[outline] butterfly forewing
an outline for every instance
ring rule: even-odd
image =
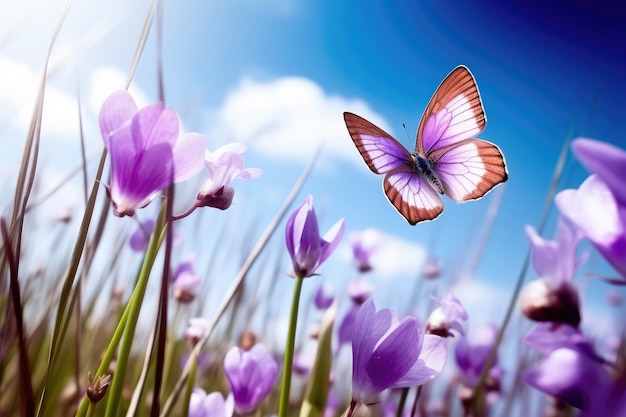
[[[345,122],[352,139],[358,150],[370,169],[375,173],[380,174],[387,173],[404,165],[412,160],[408,151],[390,135],[373,124],[359,116],[345,111],[344,116]]]
[[[443,184],[445,194],[450,198],[458,202],[477,199],[483,196],[494,187],[508,178],[505,161],[501,151],[495,144],[479,139],[467,139],[442,149],[434,151],[433,155],[436,159],[433,169]]]
[[[443,202],[437,192],[431,187],[420,173],[413,170],[411,166],[407,166],[389,173],[384,177],[383,186],[385,193],[389,200],[399,213],[412,225],[425,220],[431,220],[439,216],[443,210]]]
[[[426,157],[435,150],[445,147],[462,140],[471,138],[483,131],[486,124],[486,118],[477,85],[473,76],[466,66],[457,66],[442,82],[430,100],[421,118],[416,140],[416,151]]]

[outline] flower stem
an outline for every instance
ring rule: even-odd
[[[403,411],[405,406],[409,390],[408,386],[407,388],[403,388],[401,394],[396,412],[396,417],[400,417],[403,415]]]
[[[288,413],[289,395],[292,371],[292,367],[295,343],[295,339],[299,302],[304,277],[295,277],[296,281],[294,291],[291,308],[290,317],[287,340],[285,349],[283,369],[283,375],[281,387],[279,407],[278,417],[286,417]]]

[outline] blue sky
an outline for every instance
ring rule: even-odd
[[[468,66],[477,80],[488,118],[487,129],[479,136],[498,144],[506,158],[509,176],[490,240],[476,272],[476,278],[507,293],[512,287],[529,246],[522,227],[538,222],[554,166],[563,143],[570,132],[611,142],[625,148],[626,70],[621,61],[626,51],[626,8],[614,9],[606,1],[589,6],[581,1],[499,3],[495,2],[411,2],[239,0],[224,2],[200,0],[164,3],[163,62],[166,102],[178,111],[187,129],[206,133],[209,150],[233,140],[248,143],[247,165],[265,169],[262,178],[237,185],[236,206],[230,212],[209,215],[213,221],[267,222],[320,142],[325,144],[317,168],[299,199],[313,193],[323,229],[345,216],[348,232],[374,228],[414,250],[417,261],[404,258],[388,261],[406,263],[385,291],[388,295],[410,284],[426,250],[442,258],[449,273],[460,259],[471,259],[494,193],[479,201],[460,205],[444,198],[446,209],[437,221],[410,227],[393,209],[382,192],[381,179],[367,170],[343,125],[342,111],[353,111],[381,125],[411,150],[421,113],[441,80],[459,63]],[[75,3],[52,60],[60,64],[50,78],[50,101],[58,94],[56,109],[73,111],[77,75],[86,101],[88,144],[96,153],[100,146],[95,116],[100,102],[111,92],[122,87],[149,2]],[[20,148],[12,138],[22,138],[34,77],[39,73],[54,20],[61,12],[61,1],[43,3],[32,0],[0,21],[0,56],[4,74],[13,74],[31,88],[21,101],[12,77],[2,77],[0,103],[11,111],[1,116],[0,142],[5,152],[0,186],[7,187]],[[68,165],[77,162],[76,120],[61,115],[44,118],[43,168],[54,172],[50,178],[59,178]],[[156,99],[156,43],[153,29],[131,90],[143,105]],[[559,188],[577,187],[587,173],[570,157]],[[599,260],[590,264],[609,275],[612,271]],[[608,288],[603,283],[590,284],[599,295]],[[551,237],[556,216],[553,210],[547,234]],[[342,275],[349,275],[349,266],[344,255]],[[401,127],[405,122],[409,138]]]

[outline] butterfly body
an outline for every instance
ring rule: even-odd
[[[413,153],[412,156],[417,168],[421,175],[425,177],[429,183],[439,194],[444,195],[444,189],[443,185],[441,181],[436,174],[432,166],[433,162],[429,160],[417,153]]]
[[[508,178],[504,157],[497,145],[473,137],[484,130],[487,121],[474,77],[465,66],[459,66],[448,75],[438,88],[428,104],[418,127],[415,151],[411,153],[390,135],[368,121],[352,113],[344,112],[344,120],[355,145],[369,168],[376,174],[384,174],[383,189],[390,202],[403,217],[412,225],[422,221],[433,220],[443,212],[443,202],[439,196],[444,194],[458,202],[479,199],[494,187]]]

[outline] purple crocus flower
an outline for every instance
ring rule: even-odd
[[[200,276],[195,273],[194,263],[196,255],[192,252],[187,259],[178,266],[173,275],[173,280],[172,284],[173,296],[176,300],[182,303],[191,303],[195,298],[201,282]]]
[[[197,196],[197,207],[207,206],[225,210],[230,207],[234,196],[234,190],[230,184],[235,179],[253,179],[259,177],[263,171],[258,168],[244,168],[244,161],[241,156],[247,149],[246,145],[239,143],[232,143],[220,147],[213,152],[206,150],[204,163],[209,175],[209,177],[202,186]]]
[[[155,223],[155,219],[150,219],[142,222],[132,234],[129,240],[130,245],[132,250],[142,252],[146,250],[148,246],[151,235],[154,229]]]
[[[523,381],[542,392],[552,395],[576,408],[606,412],[607,400],[613,383],[602,359],[596,354],[590,341],[575,328],[568,325],[561,325],[557,327],[547,323],[542,323],[533,328],[524,338],[523,343],[545,355],[542,360],[523,372],[521,377]],[[599,415],[616,415],[614,414],[595,414]]]
[[[334,300],[333,290],[333,286],[331,282],[325,280],[318,288],[315,294],[314,299],[315,307],[321,310],[324,310],[331,306]]]
[[[175,111],[161,103],[157,103],[138,109],[132,97],[126,91],[119,91],[108,97],[102,106],[100,113],[100,128],[105,145],[111,157],[111,183],[107,190],[117,216],[132,216],[137,209],[144,207],[154,199],[160,190],[175,182],[187,180],[201,170],[203,153],[205,149],[203,136],[197,133],[189,133],[179,137],[179,122]]]
[[[353,232],[350,236],[350,241],[352,249],[354,261],[359,272],[364,273],[370,271],[372,268],[370,260],[371,256],[378,248],[380,237],[378,233],[373,229],[369,229],[359,232]]]
[[[377,312],[373,301],[369,299],[360,307],[355,320],[352,344],[353,358],[352,395],[353,403],[373,404],[377,401],[380,393],[389,388],[399,388],[419,386],[432,380],[441,373],[446,359],[446,349],[442,338],[435,335],[424,334],[423,328],[415,317],[409,316],[400,321],[392,310],[384,309]]]
[[[238,347],[231,348],[227,353],[224,360],[224,370],[229,381],[234,398],[236,411],[241,414],[245,414],[253,411],[259,403],[272,389],[276,381],[278,374],[278,365],[275,359],[263,344],[258,343],[249,350],[244,350]]]
[[[293,270],[290,275],[303,278],[312,276],[320,265],[332,254],[339,244],[343,235],[345,227],[345,223],[343,219],[339,220],[323,237],[320,237],[317,220],[313,206],[313,198],[309,195],[305,201],[294,211],[287,221],[286,230],[286,242],[287,248],[292,260]]]
[[[450,330],[455,330],[463,337],[465,333],[459,320],[467,321],[468,315],[460,301],[453,294],[447,293],[441,301],[434,297],[431,297],[439,306],[431,313],[426,323],[426,332],[430,334],[435,334],[444,337],[454,337]]]
[[[455,359],[461,373],[461,379],[466,386],[474,387],[478,383],[480,376],[489,356],[497,337],[498,331],[496,327],[492,325],[485,325],[469,335],[461,338],[458,343],[455,350]],[[495,380],[488,381],[487,388],[496,387],[500,384],[496,381],[499,372],[496,367],[497,357],[488,375]]]
[[[578,190],[571,189],[562,191],[555,196],[555,203],[563,216],[578,228],[581,233],[591,242],[607,261],[626,279],[626,203],[621,203],[608,185],[603,181],[599,175],[591,175],[581,185]]]
[[[558,225],[556,240],[546,240],[539,236],[531,226],[526,226],[526,232],[531,244],[532,260],[535,271],[539,274],[539,278],[528,283],[524,288],[521,295],[521,304],[523,313],[532,320],[571,324],[576,327],[580,323],[579,300],[577,290],[572,281],[575,269],[579,263],[575,257],[576,247],[579,239],[570,228],[561,220]]]
[[[234,405],[233,396],[229,395],[225,401],[220,392],[213,392],[207,395],[205,391],[200,388],[194,388],[191,394],[188,415],[190,417],[232,417],[234,410]]]

